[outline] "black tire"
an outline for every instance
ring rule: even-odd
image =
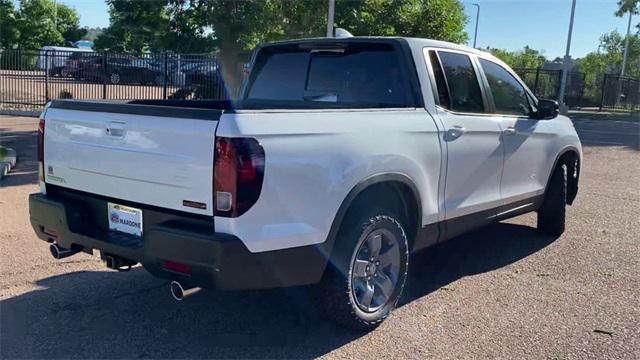
[[[115,71],[113,72],[111,72],[107,80],[108,83],[114,85],[122,84],[123,83],[121,74]]]
[[[555,168],[544,197],[543,203],[538,212],[538,222],[537,227],[539,232],[549,235],[560,236],[565,230],[567,192],[567,165],[561,164]]]
[[[382,210],[373,210],[354,215],[347,219],[342,227],[336,240],[331,260],[321,284],[317,289],[321,292],[317,298],[329,317],[337,323],[346,327],[359,330],[370,330],[375,328],[386,318],[396,306],[402,294],[407,277],[408,267],[408,240],[402,225],[390,212]],[[376,310],[366,312],[358,302],[357,291],[354,287],[354,282],[366,281],[367,287],[373,288],[379,295],[383,293],[381,288],[374,285],[369,285],[375,275],[378,279],[392,279],[394,276],[380,275],[376,274],[385,272],[383,265],[376,264],[379,268],[365,280],[361,278],[353,281],[353,274],[356,258],[371,233],[384,233],[386,251],[392,250],[391,242],[393,241],[398,245],[397,252],[393,249],[394,255],[398,254],[397,277],[389,293],[388,299],[381,301]],[[380,251],[380,259],[385,255]],[[360,285],[359,290],[366,290]],[[396,238],[388,241],[386,238]]]

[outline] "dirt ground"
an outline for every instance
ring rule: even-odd
[[[574,206],[568,208],[567,232],[557,239],[537,235],[534,214],[527,214],[452,240],[412,259],[410,267],[411,276],[403,303],[384,324],[370,333],[350,332],[334,326],[315,310],[306,292],[299,289],[239,292],[204,291],[180,303],[171,299],[168,282],[151,277],[140,266],[125,274],[106,270],[97,257],[81,254],[59,261],[52,259],[45,243],[35,237],[29,223],[27,195],[38,190],[35,154],[36,118],[0,117],[2,144],[17,149],[21,159],[13,173],[3,180],[0,189],[0,315],[0,357],[5,358],[349,358],[427,358],[640,359],[640,129],[638,121],[577,118],[575,123],[585,146],[580,191]]]

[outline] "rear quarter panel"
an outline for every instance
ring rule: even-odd
[[[387,109],[379,110],[247,111],[222,115],[216,135],[226,137],[252,137],[258,140],[265,150],[265,175],[261,194],[257,203],[242,216],[235,218],[215,217],[216,231],[237,235],[253,253],[322,243],[326,240],[335,215],[346,196],[359,182],[371,176],[386,173],[401,173],[412,179],[420,194],[423,211],[423,224],[437,221],[438,209],[437,191],[441,160],[440,143],[435,122],[424,109]]]

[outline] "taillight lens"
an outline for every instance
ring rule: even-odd
[[[37,142],[37,157],[39,173],[39,181],[44,181],[44,140],[45,124],[45,120],[41,118],[39,121],[38,133]]]
[[[263,149],[255,139],[247,138],[229,138],[217,137],[215,145],[214,178],[214,203],[216,216],[235,217],[242,215],[256,202],[260,194],[264,175],[265,154]]]

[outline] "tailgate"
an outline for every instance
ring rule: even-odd
[[[44,152],[45,182],[50,184],[138,203],[199,214],[212,215],[212,186],[215,131],[221,111],[215,110],[173,108],[157,106],[99,103],[93,106],[89,103],[66,102],[63,106],[56,107],[55,103],[46,111]]]

